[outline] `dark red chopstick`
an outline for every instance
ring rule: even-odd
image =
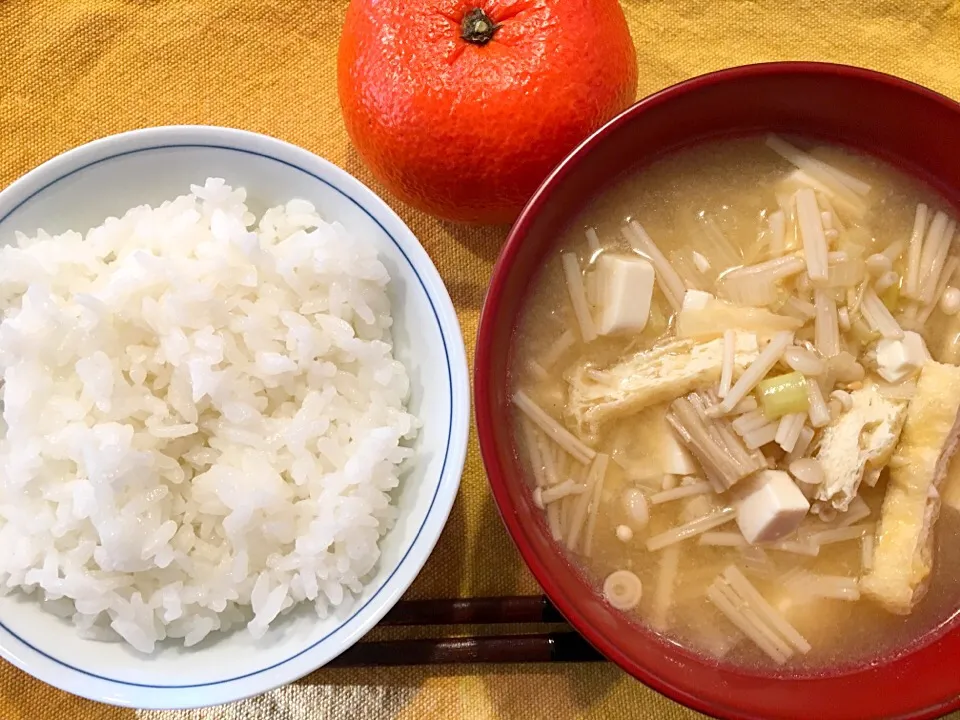
[[[498,597],[401,601],[381,620],[380,625],[397,626],[424,625],[526,623],[562,623],[566,620],[544,596],[518,596],[514,597]]]
[[[490,636],[372,641],[358,643],[329,663],[327,667],[356,667],[478,663],[587,662],[603,661],[603,657],[577,633],[570,629],[548,633]],[[380,626],[476,625],[517,624],[553,624],[565,622],[564,618],[544,596],[508,597],[400,601],[381,621]]]
[[[540,634],[416,640],[379,641],[358,643],[333,660],[327,667],[357,667],[481,663],[594,662],[605,659],[575,631]]]

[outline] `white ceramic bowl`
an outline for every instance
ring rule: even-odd
[[[50,160],[0,192],[0,243],[10,244],[15,232],[85,230],[138,204],[155,203],[189,192],[189,185],[215,175],[248,190],[248,203],[255,213],[297,196],[312,201],[326,220],[338,220],[354,234],[375,245],[390,273],[397,357],[407,366],[412,381],[411,410],[423,420],[415,466],[399,489],[400,520],[381,542],[382,557],[362,596],[345,616],[320,621],[311,606],[300,608],[277,621],[259,642],[244,630],[210,637],[190,650],[171,642],[147,657],[120,643],[102,643],[78,638],[70,623],[41,611],[33,601],[15,594],[0,598],[0,655],[37,678],[69,692],[103,702],[141,708],[182,708],[224,703],[256,694],[292,681],[327,663],[362,637],[393,606],[414,579],[434,547],[454,501],[465,457],[469,415],[468,373],[463,342],[453,306],[436,269],[412,233],[382,200],[345,171],[302,149],[269,137],[231,129],[183,126],[139,130],[95,141]]]

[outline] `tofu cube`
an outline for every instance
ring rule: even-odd
[[[795,531],[808,512],[810,507],[808,500],[785,471],[774,470],[761,470],[751,479],[752,486],[740,502],[737,520],[741,533],[750,544],[776,541]]]
[[[878,372],[887,382],[897,383],[914,374],[931,359],[923,339],[918,333],[911,331],[905,331],[903,340],[883,339],[878,342],[876,349]]]
[[[598,333],[605,335],[627,332],[640,332],[645,328],[649,316],[655,278],[654,267],[646,260],[636,256],[603,253],[597,260],[597,296],[599,311],[597,326]]]
[[[662,470],[666,474],[685,476],[699,473],[699,468],[694,459],[689,452],[678,440],[672,428],[666,426],[663,435],[663,445],[661,449]]]
[[[694,289],[688,289],[684,296],[681,310],[701,310],[706,308],[709,302],[715,299],[711,293]]]

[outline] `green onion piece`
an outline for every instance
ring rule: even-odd
[[[808,411],[809,403],[806,378],[798,371],[763,380],[757,385],[756,394],[759,403],[764,415],[771,420],[778,419],[784,415]]]

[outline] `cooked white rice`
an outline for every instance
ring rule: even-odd
[[[68,618],[88,637],[118,634],[143,653],[168,636],[193,646],[210,632],[242,625],[259,638],[276,617],[300,602],[311,601],[322,618],[358,593],[379,559],[378,541],[396,519],[391,493],[398,485],[419,423],[406,409],[409,381],[403,365],[393,357],[387,271],[370,244],[321,219],[311,204],[299,199],[266,211],[258,225],[245,204],[245,191],[214,178],[158,208],[138,207],[87,232],[17,237],[18,246],[0,249],[0,368],[3,374],[0,456],[0,592],[22,590]]]

